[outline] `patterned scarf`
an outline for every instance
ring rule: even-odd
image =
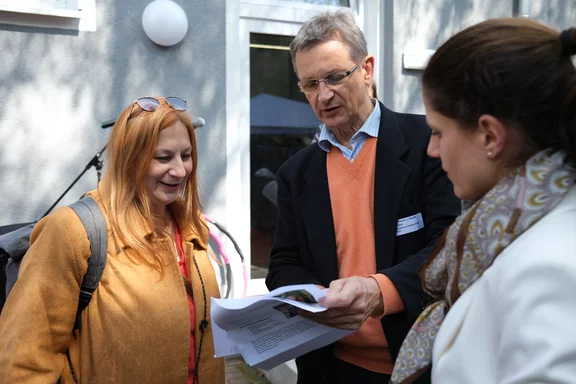
[[[527,162],[501,181],[484,196],[456,219],[421,270],[424,288],[436,301],[425,309],[412,327],[403,343],[392,374],[391,384],[411,383],[425,372],[432,362],[433,343],[446,314],[463,292],[480,277],[502,251],[506,247],[558,204],[574,183],[576,176],[575,170],[565,163],[566,153],[560,152],[542,151],[530,158]]]

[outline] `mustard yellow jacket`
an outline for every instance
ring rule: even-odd
[[[186,294],[176,257],[166,258],[164,276],[148,267],[134,264],[122,253],[117,253],[115,244],[123,246],[108,228],[108,256],[102,278],[89,305],[82,313],[80,332],[73,333],[80,287],[91,251],[86,232],[78,216],[68,207],[63,207],[41,220],[31,233],[31,247],[21,263],[19,278],[7,300],[0,319],[0,383],[28,384],[73,383],[65,352],[69,348],[72,362],[80,383],[123,383],[132,384],[187,383],[190,334],[190,317]],[[219,289],[207,252],[207,234],[196,234],[187,223],[181,221],[181,207],[172,203],[171,208],[179,225],[185,245],[184,249],[194,294],[195,316],[195,344],[197,357],[200,337],[199,323],[204,317],[204,301],[201,282],[192,258],[196,259],[206,289],[206,316],[210,324],[210,297],[219,297]],[[224,383],[224,359],[215,359],[211,324],[204,335],[199,366],[199,384]],[[96,200],[108,221],[104,201],[109,201],[100,188],[87,194]],[[144,228],[139,230],[144,238],[149,235]]]

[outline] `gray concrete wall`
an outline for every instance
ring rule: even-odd
[[[530,17],[534,18],[534,19],[561,30],[571,27],[576,27],[576,0],[532,0],[530,3]]]
[[[98,123],[115,117],[127,104],[142,95],[180,95],[189,101],[191,113],[205,118],[208,124],[198,132],[202,200],[206,211],[219,220],[224,222],[226,155],[225,147],[226,37],[226,0],[177,0],[189,17],[189,31],[183,42],[169,49],[156,46],[145,35],[141,26],[141,15],[148,1],[128,0],[97,0],[96,5],[96,32],[87,32],[70,29],[39,28],[1,23],[12,15],[0,11],[0,150],[0,225],[34,220],[40,217],[82,170],[95,153],[105,144],[110,130],[100,130]],[[377,59],[381,99],[393,110],[420,113],[424,112],[420,92],[420,72],[403,70],[402,55],[407,49],[434,49],[452,34],[486,18],[512,16],[513,0],[381,0],[382,54]],[[531,17],[560,29],[576,24],[576,0],[530,0]],[[96,185],[96,172],[91,168],[59,205],[68,204]]]
[[[38,219],[84,168],[88,162],[105,144],[110,131],[99,129],[99,122],[115,118],[130,102],[141,96],[154,95],[178,95],[188,100],[191,115],[204,117],[207,123],[199,132],[199,171],[203,204],[214,218],[224,214],[225,204],[223,185],[226,167],[225,136],[225,0],[176,0],[186,12],[189,22],[188,34],[180,44],[167,48],[157,46],[146,37],[141,26],[141,15],[149,1],[129,0],[96,0],[96,32],[0,24],[0,147],[0,225]],[[90,169],[60,204],[69,204],[86,191],[96,187],[97,178],[95,170]],[[1,20],[11,19],[8,12],[0,12]]]
[[[382,40],[384,45],[379,76],[382,78],[381,100],[390,108],[398,111],[416,113],[424,113],[421,95],[420,81],[421,71],[405,70],[402,65],[402,55],[408,49],[435,49],[453,34],[471,25],[489,18],[509,17],[513,15],[513,0],[386,0],[382,0],[384,26]],[[530,17],[559,29],[576,26],[576,0],[529,0]]]

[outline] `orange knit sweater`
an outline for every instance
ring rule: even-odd
[[[356,158],[352,161],[347,160],[334,146],[327,156],[327,167],[331,204],[334,221],[339,278],[355,276],[374,277],[382,290],[384,305],[384,315],[400,312],[403,308],[403,303],[391,280],[384,275],[376,274],[376,265],[374,231],[374,187],[377,138],[369,137]],[[369,317],[358,331],[340,340],[335,346],[335,357],[368,370],[386,374],[391,374],[393,367],[393,362],[382,326],[379,318]]]

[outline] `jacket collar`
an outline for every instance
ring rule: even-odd
[[[396,114],[388,109],[380,102],[381,118],[378,139],[378,143],[379,147],[384,149],[397,159],[401,157],[409,148],[409,147],[403,135],[398,123]]]
[[[184,213],[185,211],[185,206],[183,201],[177,201],[169,205],[169,208],[172,213],[179,228],[184,243],[194,243],[196,248],[200,248],[207,251],[209,231],[201,211],[197,213],[200,215],[202,226],[200,233],[197,233],[189,223],[185,221]]]
[[[411,172],[410,168],[400,159],[409,150],[409,146],[404,137],[396,114],[385,107],[380,102],[381,116],[376,155],[374,205],[374,227],[375,233],[379,234],[375,239],[376,263],[378,270],[390,267],[394,260],[397,218],[406,182]],[[319,272],[322,282],[325,284],[338,277],[336,258],[337,251],[335,239],[334,225],[329,195],[329,188],[326,167],[326,153],[318,147],[312,154],[304,176],[307,185],[303,193],[298,199],[303,217],[303,221],[308,233],[312,254],[316,259],[316,264],[323,266]]]
[[[380,125],[378,135],[378,153],[382,149],[398,160],[409,148],[409,147],[403,135],[394,112],[385,107],[382,103],[378,101],[380,108]],[[309,184],[316,176],[319,170],[326,167],[326,159],[325,150],[315,152],[308,168],[305,173],[305,178]]]

